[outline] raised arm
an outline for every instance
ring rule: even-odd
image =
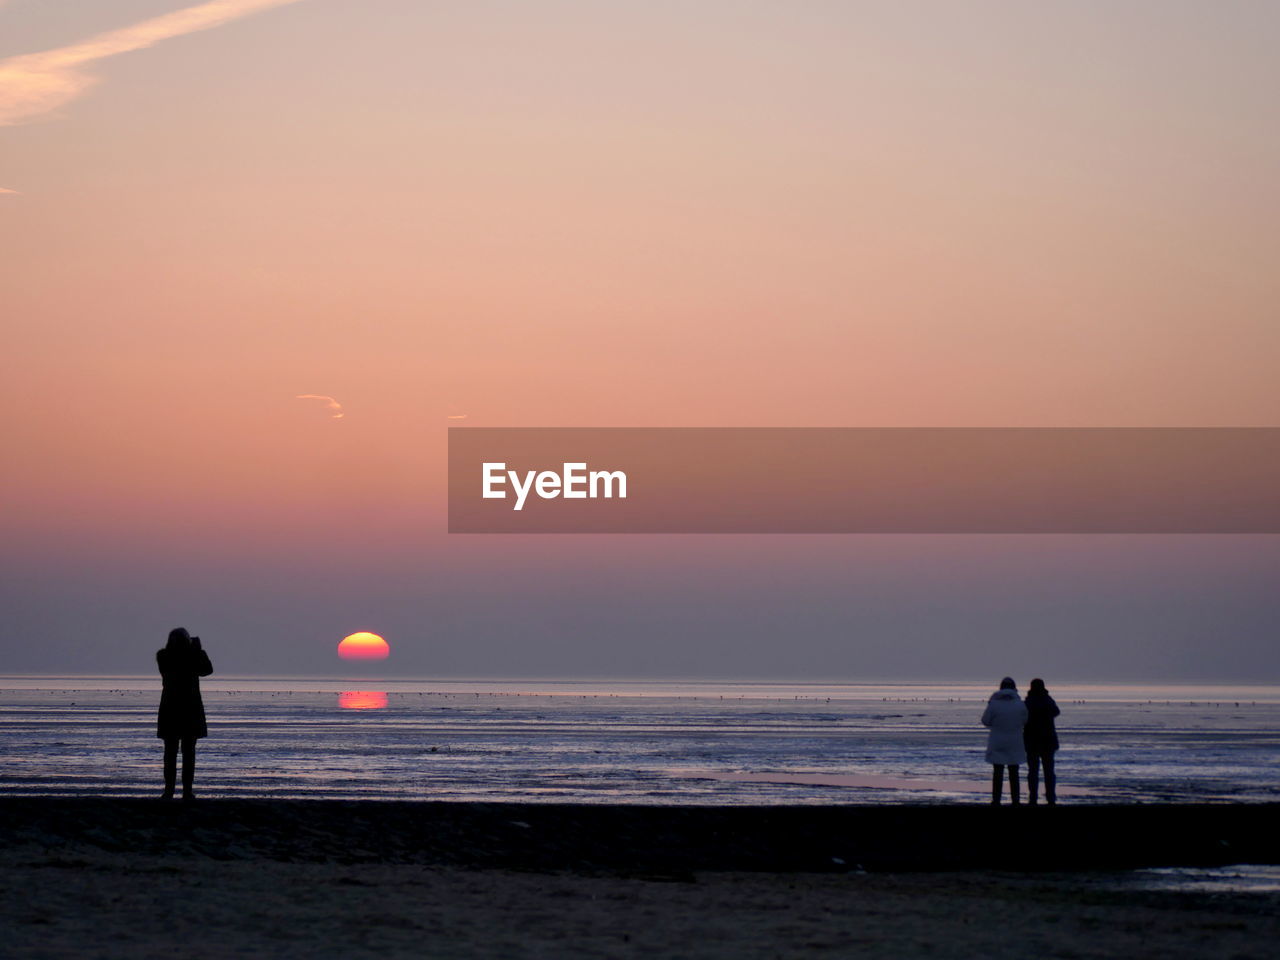
[[[202,677],[210,675],[213,671],[211,662],[207,654],[203,649],[194,651],[193,662],[197,675]]]

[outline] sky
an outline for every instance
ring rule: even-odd
[[[357,629],[379,632],[391,645],[387,676],[798,679],[1280,680],[1276,536],[470,536],[445,533],[446,431],[451,426],[1279,426],[1280,244],[1279,5],[1263,2],[679,2],[230,0],[185,6],[178,0],[0,0],[0,610],[0,673],[144,673],[171,626],[201,634],[221,675],[342,675],[336,642]]]

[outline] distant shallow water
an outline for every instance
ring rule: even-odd
[[[1180,867],[1144,869],[1127,872],[1117,885],[1123,888],[1160,891],[1254,893],[1280,892],[1280,865],[1239,864],[1225,867],[1201,868],[1184,868]]]
[[[205,796],[238,796],[719,804],[881,802],[981,802],[988,797],[985,731],[977,722],[990,689],[986,684],[785,684],[582,681],[345,681],[221,677],[203,682],[211,736],[201,743],[197,785]],[[1063,802],[1260,801],[1280,799],[1280,687],[1065,685],[1052,689],[1061,706],[1059,776]],[[23,678],[0,678],[0,793],[148,796],[158,791],[160,743],[153,737],[159,678]]]

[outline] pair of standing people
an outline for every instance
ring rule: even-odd
[[[985,760],[993,765],[992,788],[992,805],[1001,803],[1004,774],[1008,770],[1011,804],[1020,804],[1018,768],[1025,761],[1028,765],[1029,803],[1037,804],[1040,771],[1043,766],[1046,803],[1056,804],[1056,776],[1053,757],[1059,746],[1054,720],[1061,712],[1040,678],[1032,679],[1025,702],[1018,696],[1015,680],[1006,676],[1001,682],[1000,689],[992,695],[980,721],[990,729]]]

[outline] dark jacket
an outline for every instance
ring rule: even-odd
[[[166,649],[158,650],[156,658],[163,682],[163,687],[158,716],[157,737],[164,739],[181,739],[202,738],[207,736],[207,725],[199,685],[199,677],[211,674],[213,669],[207,654],[201,649]]]
[[[1023,731],[1024,744],[1028,754],[1044,755],[1059,750],[1059,745],[1054,720],[1061,712],[1051,696],[1046,693],[1039,694],[1029,691],[1024,701],[1028,712],[1028,719]]]

